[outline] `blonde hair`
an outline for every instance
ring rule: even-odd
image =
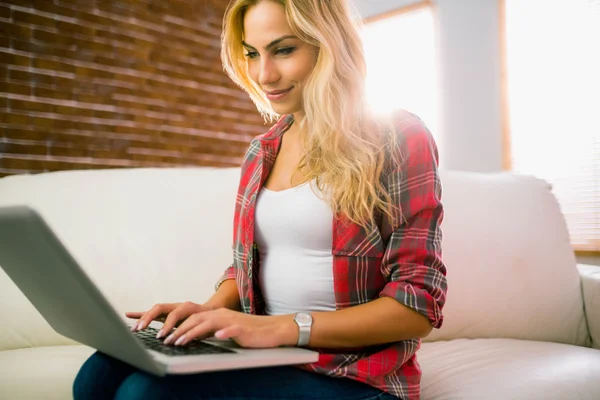
[[[351,221],[364,227],[375,222],[375,214],[384,213],[394,220],[398,215],[380,179],[386,160],[386,147],[395,148],[395,134],[382,134],[391,123],[387,121],[383,123],[372,116],[366,102],[365,82],[366,68],[362,43],[359,33],[359,21],[352,16],[353,11],[347,0],[232,0],[225,14],[223,24],[221,58],[225,70],[233,81],[246,91],[265,119],[272,121],[280,116],[274,112],[261,87],[249,77],[243,45],[243,20],[247,10],[262,1],[273,1],[280,4],[285,8],[288,24],[299,39],[316,47],[318,52],[315,66],[304,85],[303,100],[303,109],[305,116],[300,123],[307,128],[303,144],[306,152],[295,172],[302,171],[308,180],[316,179],[317,187],[322,190],[326,187],[333,212],[343,214]]]

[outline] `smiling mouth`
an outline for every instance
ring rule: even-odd
[[[293,88],[291,87],[289,88],[284,90],[272,91],[266,91],[264,92],[268,95],[278,95],[289,91]]]
[[[274,100],[278,100],[284,97],[293,89],[293,86],[289,88],[284,90],[274,91],[268,92],[264,91],[268,99],[272,101]]]

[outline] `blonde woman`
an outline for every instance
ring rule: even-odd
[[[75,398],[164,399],[419,399],[421,372],[415,356],[422,338],[442,324],[442,310],[446,296],[446,269],[441,259],[441,222],[443,217],[437,148],[428,130],[416,116],[400,110],[386,120],[373,117],[365,103],[365,65],[360,37],[347,0],[233,0],[225,14],[222,41],[222,62],[229,76],[248,93],[262,115],[276,122],[268,132],[252,141],[243,162],[234,223],[234,261],[218,283],[216,293],[202,305],[190,302],[158,305],[145,312],[130,312],[126,316],[137,319],[134,329],[144,330],[152,320],[165,321],[159,336],[167,344],[185,346],[191,339],[208,337],[229,338],[246,347],[304,346],[322,353],[317,363],[292,367],[263,368],[182,376],[153,377],[98,352],[83,365],[74,385]],[[299,312],[308,323],[301,336],[297,321]]]

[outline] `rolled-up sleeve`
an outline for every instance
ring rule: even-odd
[[[218,280],[216,284],[215,285],[215,291],[217,291],[223,282],[230,279],[235,279],[235,271],[233,265],[230,265],[225,271]]]
[[[399,165],[387,172],[384,181],[393,204],[398,207],[396,223],[387,218],[383,219],[382,232],[388,232],[389,237],[381,266],[381,270],[387,282],[379,295],[393,298],[408,307],[427,317],[434,328],[441,327],[443,320],[442,309],[445,303],[447,290],[446,268],[442,260],[442,238],[441,225],[443,218],[443,207],[441,202],[442,188],[438,172],[438,154],[435,142],[430,132],[418,118],[412,115],[398,123],[398,154],[401,158]]]

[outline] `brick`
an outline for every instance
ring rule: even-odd
[[[69,46],[73,44],[73,39],[67,36],[62,35],[58,33],[51,32],[44,30],[34,29],[32,37],[37,41],[49,43],[56,45]]]
[[[12,49],[24,52],[33,53],[37,56],[44,55],[48,56],[69,57],[71,54],[71,52],[63,48],[59,48],[42,42],[37,42],[29,40],[22,40],[14,38],[11,41],[11,47]]]
[[[72,100],[74,96],[71,92],[67,91],[63,91],[59,89],[43,87],[39,86],[36,86],[32,88],[34,96],[46,98],[50,98],[64,100]]]
[[[23,95],[27,96],[31,95],[31,86],[26,84],[8,82],[4,81],[0,81],[0,92],[7,93]]]
[[[47,130],[54,128],[56,119],[44,117],[37,116],[33,118],[32,117],[33,127],[34,129],[38,129]]]
[[[38,155],[43,155],[47,154],[47,145],[33,144],[4,143],[0,143],[0,145],[3,149],[3,153],[19,154]]]
[[[113,73],[107,71],[102,69],[102,65],[99,63],[97,68],[93,68],[78,66],[73,68],[78,80],[79,79],[84,78],[89,78],[93,77],[105,79],[113,79]]]
[[[4,63],[9,64],[21,66],[30,66],[32,61],[29,57],[21,55],[13,54],[15,53],[0,52],[0,58]]]
[[[8,128],[3,128],[3,132],[5,137],[9,139],[36,140],[46,140],[48,136],[48,133],[44,131],[38,129],[38,130],[29,129],[28,127],[16,128],[10,127]]]
[[[81,10],[73,11],[77,14],[74,16],[83,23],[91,23],[108,27],[112,26],[115,22],[114,19],[109,18],[98,14],[94,14],[92,9],[88,9],[86,10]],[[96,36],[98,33],[96,31]]]
[[[62,146],[50,146],[49,151],[50,156],[58,156],[79,157],[89,157],[89,152],[85,149],[77,148]]]
[[[113,78],[114,79],[120,81],[126,82],[130,84],[139,85],[137,86],[142,86],[146,83],[146,79],[138,76],[132,75],[128,75],[120,73],[114,73]]]
[[[30,121],[30,120],[28,115],[18,114],[13,112],[9,112],[11,113],[2,114],[4,118],[6,123],[16,125],[28,125]]]
[[[72,87],[75,83],[73,79],[65,78],[57,75],[52,71],[48,71],[48,73],[30,73],[26,71],[12,71],[11,69],[9,76],[13,79],[21,81],[29,82],[30,84],[39,85],[50,86],[55,85],[67,88]]]
[[[0,36],[0,48],[8,49],[11,48],[11,40],[9,36],[3,36]]]
[[[77,35],[90,37],[94,37],[94,28],[91,27],[84,24],[77,24],[64,21],[56,21],[56,27],[60,34],[67,35]]]
[[[20,100],[10,99],[10,106],[12,109],[24,111],[50,112],[52,112],[52,108],[53,108],[52,104],[25,100]]]
[[[23,160],[9,155],[4,155],[3,160],[3,167],[9,169],[33,170],[50,171],[55,171],[75,169],[89,169],[94,167],[94,165],[84,161],[76,162],[78,161],[58,161],[49,159],[45,156],[37,156],[40,158]],[[98,162],[95,167],[103,166]]]
[[[10,8],[4,5],[0,5],[0,18],[9,19],[11,18],[11,12]]]
[[[71,40],[73,44],[79,48],[83,49],[94,54],[94,56],[100,53],[106,53],[110,54],[114,52],[114,46],[96,41],[94,41],[92,37],[72,37]]]
[[[78,13],[77,11],[69,8],[57,5],[54,1],[44,0],[36,0],[32,2],[35,9],[38,10],[57,15],[70,18],[74,18],[77,17]]]
[[[76,67],[73,65],[58,61],[42,58],[36,58],[34,61],[33,66],[36,68],[59,71],[64,72],[73,73],[76,71]]]
[[[80,102],[88,103],[107,104],[111,104],[115,105],[114,101],[111,100],[110,96],[102,95],[98,95],[78,94],[74,94],[76,100]]]
[[[53,105],[53,111],[58,114],[76,116],[80,116],[91,117],[94,115],[94,111],[86,108],[57,105]]]
[[[14,22],[22,23],[31,25],[36,26],[40,26],[46,28],[55,28],[57,21],[54,19],[43,16],[35,13],[35,10],[27,12],[12,10],[12,17]]]
[[[82,9],[87,10],[91,10],[96,2],[97,1],[83,0],[55,0],[56,3],[62,6],[73,9],[80,10]]]

